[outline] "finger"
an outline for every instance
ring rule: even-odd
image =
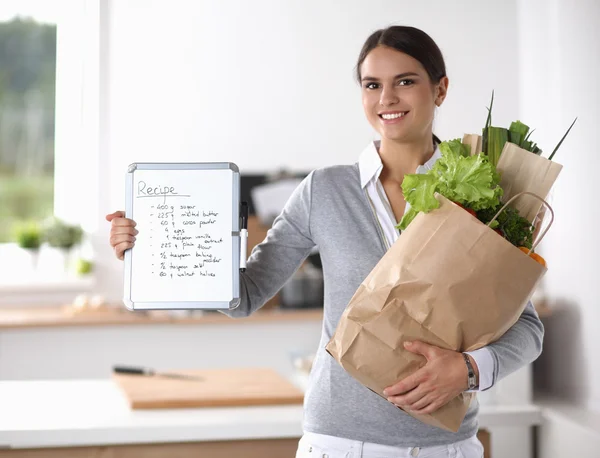
[[[411,410],[411,414],[412,413],[420,415],[426,415],[431,414],[435,412],[439,409],[439,404],[435,401],[433,402],[421,409],[417,410]]]
[[[391,386],[386,388],[383,392],[385,396],[396,396],[404,394],[413,389],[417,387],[421,382],[423,374],[422,368],[413,374],[407,377],[401,381]]]
[[[130,249],[134,246],[134,242],[122,242],[114,247],[115,253],[118,259],[123,260],[124,258],[124,252],[129,249]]]
[[[388,401],[400,406],[409,406],[419,401],[428,394],[423,388],[423,385],[419,385],[418,387],[403,395],[397,396],[392,396],[388,398]]]
[[[427,394],[417,401],[406,406],[413,412],[417,412],[427,407],[431,404],[433,403],[434,399],[433,395],[429,394]]]
[[[112,228],[110,232],[111,236],[115,236],[123,234],[134,236],[138,235],[139,231],[133,227],[131,226],[117,226]]]
[[[421,341],[416,340],[412,342],[408,341],[404,343],[404,347],[409,351],[413,353],[422,355],[428,360],[432,359],[435,355],[435,350],[437,347],[427,344]]]
[[[106,220],[110,222],[115,218],[119,217],[124,218],[125,216],[125,212],[123,211],[116,211],[112,213],[107,215],[106,216]]]
[[[131,219],[122,217],[117,217],[112,220],[112,223],[113,227],[116,226],[129,226],[134,227],[137,225],[135,221]]]
[[[115,247],[121,243],[134,243],[136,239],[136,237],[132,235],[126,234],[117,234],[119,235],[114,235],[110,237],[109,241],[111,246]]]

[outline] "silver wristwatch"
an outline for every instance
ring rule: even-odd
[[[477,381],[474,369],[467,354],[463,352],[463,356],[465,360],[467,366],[468,372],[468,390],[473,390],[477,388],[478,386],[478,381]]]

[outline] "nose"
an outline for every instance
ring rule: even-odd
[[[380,101],[380,105],[385,106],[390,106],[395,104],[399,102],[398,98],[392,87],[388,86],[384,86],[381,92]]]

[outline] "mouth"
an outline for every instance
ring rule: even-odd
[[[385,124],[393,123],[398,122],[404,118],[409,112],[410,111],[397,111],[393,112],[389,112],[379,113],[378,116]]]

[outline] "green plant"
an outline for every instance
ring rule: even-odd
[[[89,260],[81,258],[78,258],[76,264],[75,271],[76,269],[77,274],[81,275],[85,275],[90,273],[93,269],[93,262]]]
[[[16,242],[13,229],[16,224],[23,221],[43,221],[53,214],[54,180],[52,176],[36,176],[30,177],[7,175],[0,173],[0,243]]]
[[[27,249],[39,249],[42,241],[42,231],[38,223],[34,222],[20,222],[15,224],[13,231],[14,231],[14,237],[19,247]]]
[[[78,225],[70,225],[63,221],[57,218],[52,218],[47,222],[44,233],[44,237],[50,246],[63,249],[70,249],[81,242],[83,235],[83,229]]]

